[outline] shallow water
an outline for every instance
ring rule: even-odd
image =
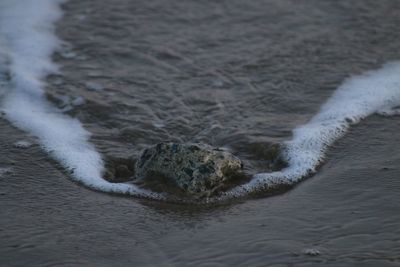
[[[188,1],[135,3],[125,0],[106,2],[84,0],[63,4],[64,17],[57,25],[57,35],[67,42],[53,58],[60,66],[60,72],[48,78],[47,97],[67,113],[79,119],[92,136],[91,140],[103,157],[125,157],[138,154],[143,147],[166,139],[177,141],[197,141],[226,147],[245,160],[249,170],[255,173],[265,170],[256,149],[259,145],[290,140],[293,128],[305,123],[317,113],[320,107],[348,77],[378,68],[384,63],[400,59],[399,44],[400,7],[398,1],[309,1],[301,3],[294,1]],[[203,207],[168,204],[94,192],[73,182],[66,170],[41,150],[38,140],[16,129],[5,120],[1,119],[0,190],[0,263],[12,266],[41,265],[152,266],[226,266],[234,264],[245,266],[303,266],[307,265],[358,266],[395,266],[400,263],[399,190],[399,118],[374,115],[351,128],[347,134],[330,148],[323,164],[315,175],[284,194],[268,198],[248,199],[230,204]],[[25,150],[12,145],[19,140],[29,140],[33,145]],[[320,255],[312,257],[303,252],[310,248],[319,249]]]
[[[257,157],[251,148],[263,143],[284,141],[290,137],[292,129],[305,122],[317,112],[320,106],[346,78],[380,66],[384,63],[398,59],[395,42],[398,38],[395,28],[399,19],[395,16],[396,2],[378,4],[372,3],[369,11],[364,2],[348,4],[313,1],[302,4],[280,1],[252,1],[244,5],[241,1],[215,4],[211,1],[200,4],[193,1],[164,4],[158,1],[136,4],[121,0],[109,6],[88,1],[67,4],[65,8],[71,19],[62,21],[62,27],[58,27],[58,34],[72,45],[65,53],[69,59],[56,57],[56,61],[62,63],[62,77],[56,76],[49,80],[57,83],[49,92],[53,97],[63,99],[64,94],[70,97],[82,97],[88,102],[72,111],[93,134],[93,140],[103,154],[121,156],[137,153],[144,147],[163,140],[204,142],[212,145],[228,147],[241,157],[250,160]],[[253,159],[252,163],[257,171],[263,171],[263,163]],[[376,14],[387,17],[378,24],[373,21]],[[93,84],[104,90],[92,90]]]

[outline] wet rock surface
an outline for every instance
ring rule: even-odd
[[[186,194],[206,196],[211,195],[245,178],[242,168],[242,164],[241,160],[227,151],[206,145],[200,144],[160,143],[144,150],[140,158],[136,161],[135,170],[135,182],[141,183],[155,190],[162,191],[179,191]]]

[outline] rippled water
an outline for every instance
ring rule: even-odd
[[[83,121],[94,135],[93,140],[103,153],[118,156],[130,155],[139,151],[144,147],[166,139],[180,142],[197,141],[230,148],[241,157],[248,158],[260,172],[263,168],[257,157],[254,147],[270,142],[278,142],[289,138],[294,127],[304,123],[317,112],[320,106],[345,78],[379,66],[383,63],[397,59],[395,41],[399,39],[395,30],[399,19],[392,13],[397,10],[389,4],[371,4],[374,8],[367,9],[364,2],[348,4],[312,1],[302,4],[285,1],[254,1],[244,4],[240,1],[227,3],[172,2],[168,4],[155,1],[138,4],[127,1],[117,1],[112,6],[86,1],[65,5],[71,20],[64,20],[58,30],[59,35],[73,46],[55,59],[62,64],[62,76],[52,76],[51,82],[58,84],[47,92],[58,99],[83,97],[87,104],[69,111]],[[376,24],[371,17],[375,14],[387,14],[385,21]]]
[[[77,118],[92,135],[91,140],[104,158],[137,156],[144,147],[163,140],[203,142],[228,148],[245,160],[248,171],[254,173],[265,171],[261,148],[272,142],[286,141],[291,138],[293,129],[308,122],[346,78],[378,68],[384,63],[400,59],[399,46],[400,4],[396,1],[202,1],[158,1],[134,2],[126,0],[107,1],[70,1],[63,5],[64,17],[57,25],[57,35],[66,42],[53,58],[60,66],[60,72],[48,77],[47,98],[67,114]],[[227,206],[197,207],[157,203],[93,192],[70,181],[64,169],[42,152],[36,139],[15,129],[5,120],[1,119],[0,194],[1,203],[0,230],[0,262],[9,265],[103,265],[222,266],[236,264],[247,266],[301,266],[306,265],[397,266],[400,261],[399,189],[399,118],[374,115],[363,121],[332,146],[317,174],[284,195],[246,201]],[[29,140],[33,145],[25,150],[12,145],[19,140]],[[321,255],[312,257],[304,253],[309,248],[316,248]]]

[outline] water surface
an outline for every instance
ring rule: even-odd
[[[245,160],[249,171],[262,172],[265,168],[256,147],[291,139],[293,129],[308,122],[319,110],[345,79],[399,59],[400,34],[397,29],[400,22],[398,1],[247,1],[154,1],[136,2],[121,0],[110,2],[72,0],[63,5],[64,17],[57,23],[56,34],[66,42],[53,58],[60,67],[59,73],[48,77],[46,92],[48,100],[69,115],[78,119],[91,135],[90,140],[105,159],[137,155],[145,147],[164,140],[184,142],[202,142],[227,148]],[[374,115],[363,120],[332,146],[316,174],[286,193],[268,198],[247,199],[230,204],[207,206],[178,205],[94,192],[72,181],[70,173],[41,149],[40,140],[11,126],[7,120],[1,118],[0,193],[0,263],[9,266],[74,266],[78,265],[115,266],[230,266],[305,266],[309,265],[356,266],[397,266],[400,261],[399,189],[399,118]],[[24,150],[12,144],[25,139],[33,144]],[[320,255],[312,257],[303,252],[310,248],[319,249]]]

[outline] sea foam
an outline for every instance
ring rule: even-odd
[[[42,80],[49,74],[58,71],[57,67],[51,60],[51,54],[61,45],[54,33],[54,24],[62,14],[60,8],[61,0],[3,0],[0,4],[0,69],[2,82],[7,80],[1,106],[10,122],[38,138],[43,148],[66,168],[72,172],[72,177],[77,181],[93,189],[109,192],[127,194],[158,199],[166,199],[165,195],[141,189],[132,184],[122,183],[110,183],[102,179],[104,165],[100,155],[89,141],[90,135],[82,126],[79,121],[66,115],[47,101],[43,89],[45,85]],[[328,147],[336,140],[344,135],[349,126],[374,113],[389,115],[399,114],[400,96],[400,63],[391,63],[378,70],[369,72],[346,80],[333,94],[309,122],[293,130],[293,138],[285,143],[284,157],[288,160],[288,167],[280,171],[272,173],[259,173],[248,183],[237,187],[210,201],[215,201],[243,196],[251,192],[274,188],[276,185],[296,183],[316,171],[316,167],[321,163]]]
[[[161,199],[163,195],[140,189],[131,184],[115,184],[105,181],[102,177],[104,166],[100,155],[89,141],[89,133],[84,129],[79,121],[64,114],[58,109],[46,101],[43,80],[48,74],[58,72],[57,66],[51,60],[51,55],[59,46],[61,42],[54,34],[54,24],[62,15],[60,8],[61,0],[3,0],[0,4],[0,36],[2,72],[9,72],[9,80],[7,84],[1,107],[6,112],[6,118],[16,126],[38,138],[43,148],[66,168],[78,182],[94,189],[110,192],[121,193]]]
[[[307,123],[294,129],[292,139],[284,144],[283,156],[288,161],[288,167],[281,171],[270,173],[260,173],[254,176],[252,180],[248,183],[238,187],[226,193],[222,198],[228,198],[242,196],[251,192],[272,189],[280,185],[290,185],[298,182],[316,171],[316,169],[324,159],[325,153],[330,145],[345,134],[347,130],[350,126],[375,113],[386,115],[395,115],[399,114],[400,98],[400,62],[395,62],[384,65],[381,69],[373,71],[369,71],[361,75],[355,76],[346,80],[333,94],[321,108],[319,112]]]

